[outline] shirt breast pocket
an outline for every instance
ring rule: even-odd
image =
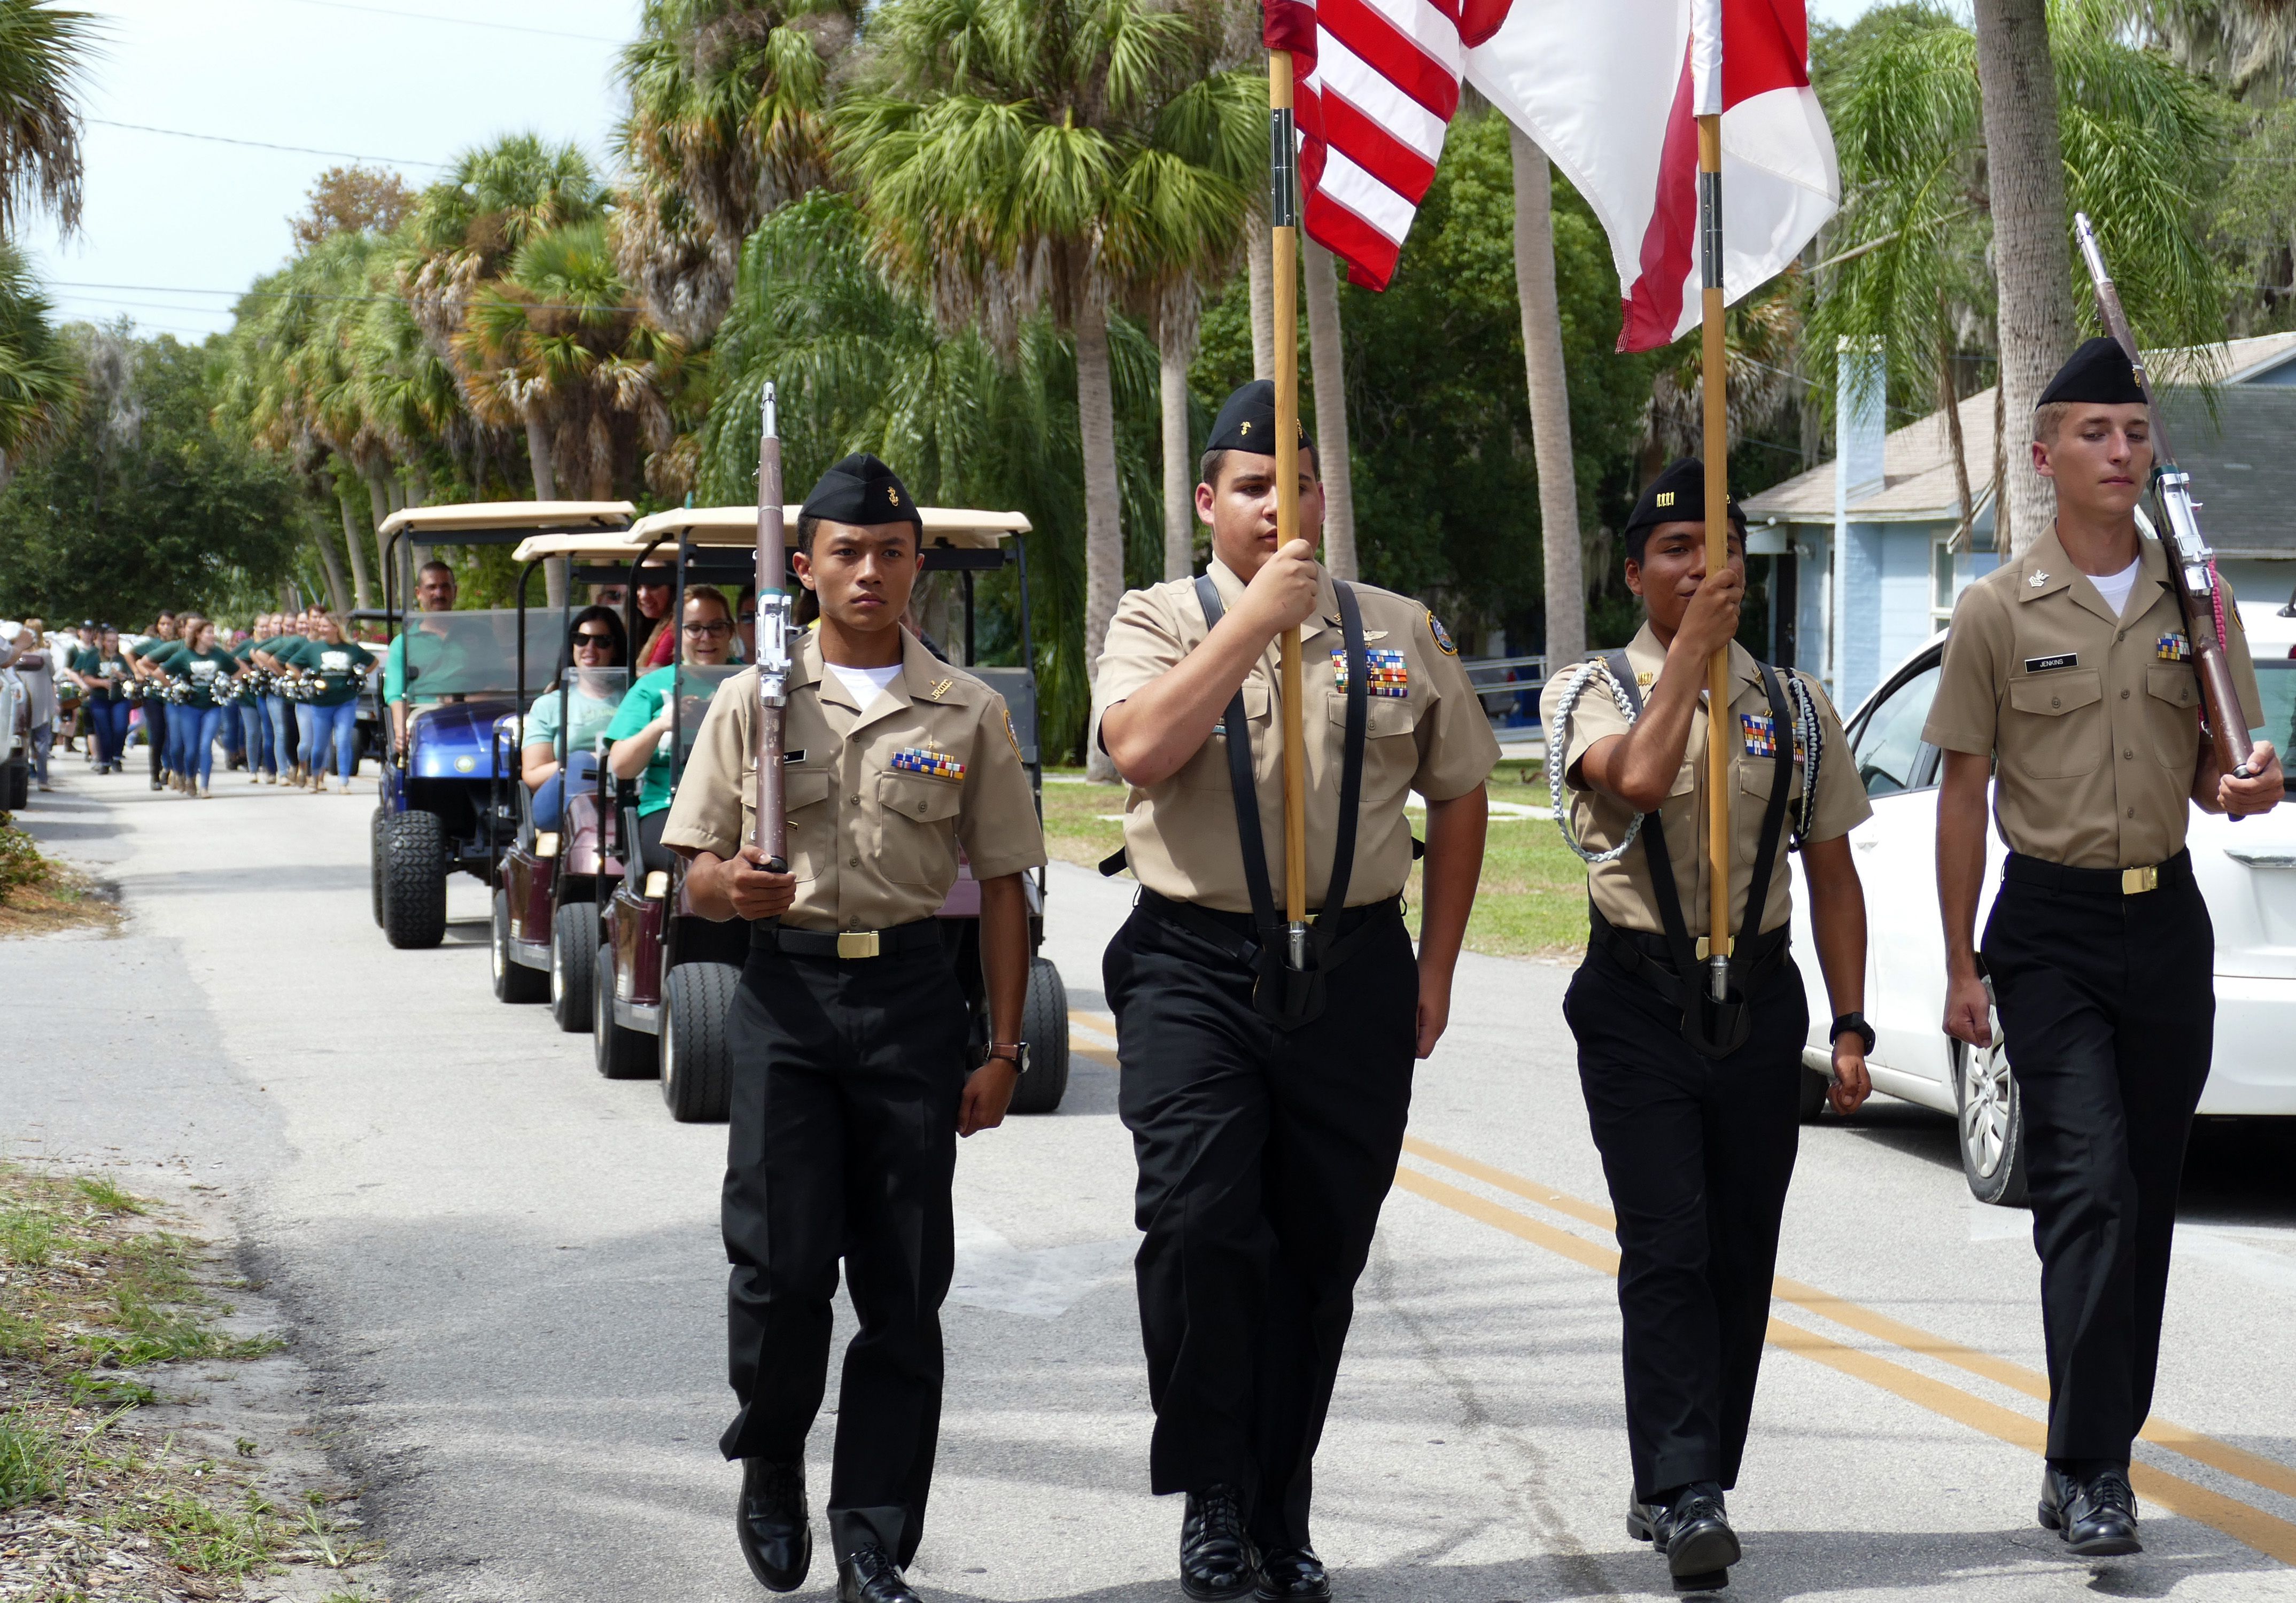
[[[2013,716],[2005,723],[1999,743],[2005,757],[2021,773],[2035,779],[2070,778],[2087,774],[2099,767],[2109,747],[2099,673],[2084,667],[2018,677],[2010,680],[2008,700]]]
[[[1201,748],[1181,770],[1180,780],[1184,786],[1227,791],[1231,787],[1227,748],[1226,715],[1224,709],[1220,721]],[[1271,715],[1271,697],[1267,684],[1252,680],[1242,684],[1242,693],[1255,751],[1265,748]]]
[[[811,771],[792,766],[784,768],[785,845],[790,872],[800,881],[816,879],[835,848],[833,811],[828,805],[832,776],[824,770]],[[757,777],[754,765],[745,765],[741,777],[744,834],[741,844],[746,846],[753,837]]]
[[[2198,761],[2200,732],[2197,711],[2200,702],[2196,672],[2187,665],[2153,666],[2147,670],[2147,732],[2157,760],[2169,771],[2191,774]]]
[[[877,868],[885,879],[897,884],[946,887],[956,872],[955,821],[962,806],[964,781],[898,771],[880,774],[877,781]]]

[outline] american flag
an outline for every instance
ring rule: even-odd
[[[1265,0],[1264,37],[1269,48],[1291,51],[1305,231],[1348,264],[1350,281],[1374,290],[1383,289],[1392,277],[1404,239],[1432,177],[1456,106],[1468,49],[1494,35],[1505,20],[1513,0]]]

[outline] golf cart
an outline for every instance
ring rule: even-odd
[[[594,967],[599,944],[599,904],[623,871],[614,836],[615,814],[595,780],[605,761],[603,739],[584,751],[567,750],[562,759],[560,817],[554,828],[540,828],[530,792],[521,780],[513,789],[516,830],[501,862],[491,927],[492,973],[496,999],[509,1003],[548,1000],[554,1019],[563,1032],[580,1033],[592,1028]],[[518,596],[522,613],[533,570],[545,560],[562,558],[570,565],[557,639],[569,640],[578,586],[625,584],[631,577],[627,537],[622,532],[537,535],[521,543],[513,555],[521,567]],[[521,748],[543,694],[557,698],[557,728],[565,731],[573,683],[578,678],[590,696],[619,702],[635,675],[629,667],[569,669],[562,661],[554,690],[537,692],[553,676],[521,657],[518,672],[520,718],[512,750]],[[586,757],[593,766],[586,781],[579,772]]]
[[[416,611],[414,546],[513,544],[537,532],[627,528],[635,511],[627,503],[478,503],[403,509],[383,523],[387,626],[402,657],[407,725],[404,742],[385,737],[371,849],[375,916],[392,946],[435,947],[445,935],[447,875],[459,870],[492,885],[516,815],[515,696],[521,657],[555,660],[562,619],[517,609]]]
[[[739,920],[719,924],[693,913],[685,894],[683,859],[669,852],[659,862],[632,864],[603,906],[595,986],[595,1053],[599,1072],[611,1078],[660,1073],[665,1101],[680,1122],[726,1118],[730,1077],[724,1020],[748,952],[748,930]],[[1004,697],[1041,814],[1041,781],[1024,549],[1018,538],[1030,525],[1018,513],[922,508],[924,569],[915,606],[928,606],[927,585],[939,585],[952,622],[962,617],[961,663]],[[651,515],[629,532],[635,566],[676,542],[674,618],[681,617],[685,587],[693,583],[747,584],[754,575],[757,511],[752,506],[683,510]],[[1045,879],[1041,869],[1026,879],[1032,957],[1022,1033],[1031,1044],[1032,1065],[1012,1100],[1013,1112],[1050,1112],[1059,1106],[1067,1084],[1069,1027],[1066,992],[1055,965],[1041,955]],[[972,1014],[972,1043],[978,1049],[989,1040],[985,985],[980,967],[980,891],[960,854],[959,875],[938,915]],[[980,666],[977,658],[975,580],[1011,566],[1018,574],[1021,667]],[[724,668],[680,667],[671,706],[673,778],[681,773],[716,685],[742,669],[737,663]],[[602,784],[615,784],[621,838],[636,841],[634,782],[612,781],[602,765]],[[784,586],[796,584],[786,554],[796,545],[798,507],[784,508]]]

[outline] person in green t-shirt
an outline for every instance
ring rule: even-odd
[[[308,741],[302,729],[308,720],[300,705],[288,695],[286,684],[278,682],[293,673],[284,656],[304,642],[311,625],[308,611],[277,616],[271,636],[258,642],[251,655],[257,666],[275,679],[261,694],[279,772],[287,775],[291,782],[301,783],[306,776],[305,751]]]
[[[608,765],[619,779],[641,779],[637,814],[642,859],[649,869],[667,866],[660,838],[672,796],[673,756],[668,749],[677,668],[667,666],[644,675],[632,685],[605,734],[611,742]],[[712,585],[687,588],[681,626],[683,662],[696,667],[719,667],[731,661],[734,641],[733,612],[723,593]],[[699,724],[698,708],[685,715],[685,726],[691,731]]]
[[[125,695],[125,686],[134,674],[120,646],[118,630],[107,626],[99,630],[94,642],[75,651],[69,666],[84,685],[96,757],[95,771],[100,773],[120,772],[132,707]]]
[[[404,756],[410,702],[406,693],[406,636],[403,633],[391,640],[385,657],[382,701],[389,709],[394,750]],[[457,585],[453,569],[441,560],[425,563],[419,573],[416,594],[421,609],[427,613],[454,610]],[[416,704],[432,699],[417,696]]]
[[[179,744],[179,790],[209,797],[215,742],[226,709],[223,704],[240,666],[237,658],[216,642],[214,623],[196,616],[187,624],[184,639],[160,658],[168,673],[185,684],[184,699],[178,705],[186,735]]]
[[[266,670],[257,653],[278,634],[278,614],[263,614],[256,619],[249,638],[234,650],[242,662],[242,671],[236,683],[241,688],[236,700],[250,783],[276,782],[278,755],[273,737],[273,727],[260,683]]]
[[[171,784],[175,774],[172,760],[175,746],[170,732],[166,702],[156,692],[164,683],[164,674],[151,664],[152,657],[176,643],[178,621],[172,612],[161,612],[155,622],[152,633],[126,650],[132,675],[143,688],[139,703],[150,761],[151,789],[157,791]]]
[[[375,658],[364,646],[348,637],[335,615],[322,612],[316,615],[316,637],[299,642],[282,658],[306,674],[312,690],[303,705],[309,709],[311,739],[304,752],[313,793],[324,793],[329,752],[333,752],[341,793],[348,794],[357,754],[357,717],[358,691]]]

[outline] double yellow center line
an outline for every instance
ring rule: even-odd
[[[1767,1328],[1768,1343],[1838,1370],[1996,1439],[2038,1454],[2046,1452],[2046,1423],[1876,1354],[1773,1317]],[[2049,1382],[2040,1372],[1935,1335],[1807,1284],[1780,1275],[1774,1282],[1774,1298],[1912,1354],[1951,1366],[2046,1403]],[[2165,1509],[2205,1524],[2284,1564],[2296,1565],[2296,1525],[2142,1461],[2132,1464],[2132,1481],[2142,1497]],[[1406,1165],[1396,1174],[1399,1189],[1612,1277],[1619,1269],[1618,1251]],[[2147,1421],[2143,1438],[2185,1458],[2284,1496],[2296,1497],[2296,1469],[2155,1416]],[[1406,1154],[1587,1224],[1614,1231],[1616,1221],[1610,1210],[1417,1138],[1406,1138]]]
[[[2046,1422],[1871,1351],[1774,1317],[1766,1332],[1770,1345],[1817,1362],[2012,1446],[2045,1454]],[[2045,1374],[1910,1325],[1799,1280],[1780,1275],[1774,1281],[1774,1299],[1920,1358],[1955,1368],[2046,1405],[2050,1389]],[[2296,1525],[2205,1486],[2140,1461],[2131,1464],[2132,1483],[2144,1499],[2166,1510],[2210,1526],[2282,1563],[2296,1566]],[[1395,1177],[1398,1189],[1599,1272],[1616,1277],[1620,1256],[1616,1249],[1406,1165]],[[1604,1232],[1615,1231],[1616,1216],[1605,1207],[1418,1138],[1406,1138],[1405,1155]],[[2296,1468],[2154,1416],[2140,1433],[2144,1440],[2190,1460],[2283,1496],[2296,1499]],[[1075,1012],[1071,1021],[1113,1045],[1113,1020],[1105,1016]],[[1114,1052],[1080,1051],[1078,1054],[1115,1068]]]

